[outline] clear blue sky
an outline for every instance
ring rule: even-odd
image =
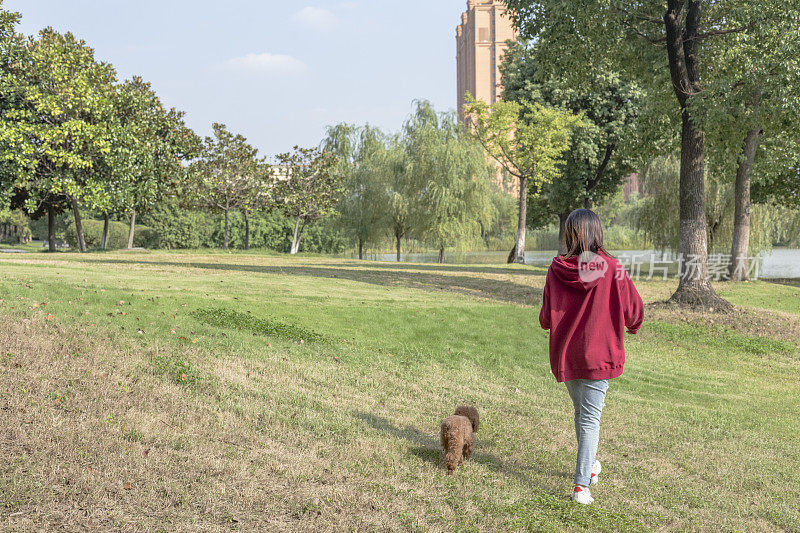
[[[96,49],[96,56],[115,65],[121,80],[138,74],[151,83],[166,104],[187,112],[188,124],[201,134],[209,134],[211,122],[219,121],[246,137],[268,157],[296,145],[317,145],[324,135],[325,126],[338,122],[369,123],[391,131],[399,129],[414,99],[429,99],[440,110],[454,109],[456,92],[455,29],[466,0],[317,0],[313,2],[262,0],[4,0],[5,8],[22,13],[21,32],[32,35],[46,26],[76,34]]]

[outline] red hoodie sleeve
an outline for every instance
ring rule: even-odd
[[[551,318],[550,297],[550,272],[548,271],[543,292],[543,299],[539,317],[540,324],[543,329],[548,330],[551,328],[551,323],[550,316]]]
[[[624,303],[624,313],[625,325],[629,334],[636,334],[643,323],[644,315],[644,308],[642,300],[632,280],[626,272],[624,275],[624,284],[623,288],[624,294],[621,295]]]

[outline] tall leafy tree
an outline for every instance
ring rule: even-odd
[[[18,13],[5,10],[0,0],[0,209],[6,208],[14,194],[18,174],[30,170],[32,149],[26,141],[20,129],[7,119],[8,113],[13,111],[20,103],[18,99],[19,89],[16,84],[18,79],[19,71],[23,68],[25,49],[22,37],[15,31],[20,18]]]
[[[797,28],[797,4],[791,0],[775,0],[767,10],[762,4],[729,0],[606,1],[566,2],[558,0],[507,0],[511,15],[525,37],[535,40],[551,69],[561,71],[576,81],[598,67],[624,70],[636,76],[648,87],[651,98],[663,115],[672,116],[679,112],[681,167],[680,190],[680,249],[688,267],[682,270],[678,288],[671,298],[675,302],[727,310],[731,305],[715,293],[708,276],[708,241],[705,196],[707,140],[704,108],[718,108],[718,88],[731,72],[721,70],[723,52],[737,49],[736,36],[760,32],[760,27],[772,26],[771,31],[785,35]],[[775,24],[769,13],[775,9],[788,15]],[[651,120],[648,124],[662,126],[661,120]],[[666,97],[670,92],[673,104],[668,107]],[[752,99],[751,91],[743,102]],[[741,70],[735,77],[742,78]]]
[[[552,215],[559,217],[559,252],[565,253],[564,230],[567,215],[580,207],[592,208],[616,192],[626,175],[632,172],[631,160],[638,114],[642,93],[636,83],[623,80],[617,72],[595,72],[581,84],[572,84],[539,68],[536,48],[524,41],[520,41],[509,47],[501,67],[503,75],[504,99],[521,103],[534,102],[584,115],[583,123],[574,129],[561,176],[542,186],[540,192],[530,198],[529,220],[539,220],[543,223],[549,223]]]
[[[214,136],[205,138],[201,158],[193,164],[194,198],[197,204],[219,210],[224,213],[224,248],[229,249],[229,216],[231,211],[245,206],[251,197],[259,169],[259,162],[256,149],[249,145],[245,137],[229,132],[224,124],[213,123]]]
[[[276,157],[278,164],[275,168],[275,198],[287,216],[295,220],[291,249],[290,254],[298,253],[303,233],[308,224],[332,212],[344,189],[343,176],[334,171],[338,159],[333,152],[316,148],[303,148],[295,146],[293,151],[280,154]]]
[[[703,105],[698,107],[709,139],[712,164],[726,174],[735,176],[734,195],[734,221],[729,278],[735,281],[747,280],[751,224],[752,197],[751,192],[753,180],[771,180],[786,170],[796,158],[800,124],[800,4],[780,1],[759,4],[758,15],[737,22],[748,25],[742,31],[733,33],[724,40],[717,39],[709,43],[709,52],[714,58],[714,76],[707,77]],[[766,165],[760,165],[756,165],[757,158],[765,160]]]
[[[518,226],[515,246],[510,257],[515,263],[524,263],[528,205],[528,197],[531,191],[538,193],[542,187],[560,177],[563,170],[563,157],[569,146],[571,135],[574,129],[583,125],[582,116],[533,102],[500,101],[491,105],[468,96],[465,113],[469,121],[469,130],[489,154],[508,174],[517,178],[519,186]]]
[[[86,252],[80,213],[80,203],[90,208],[102,207],[108,202],[108,192],[97,170],[101,160],[111,153],[113,108],[112,100],[115,71],[110,65],[95,60],[93,50],[70,33],[61,34],[49,28],[28,39],[16,63],[3,82],[4,98],[14,103],[3,114],[4,137],[16,140],[18,149],[6,155],[21,171],[13,182],[14,189],[25,191],[27,212],[38,211],[43,203],[65,198],[73,211],[80,250]]]

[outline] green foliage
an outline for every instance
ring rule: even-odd
[[[572,132],[586,124],[582,115],[549,107],[536,102],[500,101],[491,105],[468,96],[465,112],[470,122],[471,132],[491,156],[512,176],[529,179],[529,187],[535,191],[562,175],[562,157],[568,148]]]
[[[14,210],[0,209],[0,242],[25,243],[31,239],[32,235],[27,218],[23,212],[19,210]]]
[[[244,313],[222,308],[201,308],[192,312],[192,316],[205,324],[225,328],[250,332],[254,334],[270,337],[286,339],[299,342],[322,342],[326,339],[320,334],[296,325],[283,323],[275,320],[260,318]]]
[[[79,200],[92,207],[105,205],[108,200],[108,192],[97,170],[112,152],[113,86],[116,74],[110,65],[96,61],[92,49],[69,33],[61,34],[48,27],[29,39],[3,85],[3,97],[14,103],[3,112],[4,138],[25,139],[6,154],[21,171],[12,186],[29,192],[28,211],[35,211],[37,202],[51,195],[63,195],[72,200]]]
[[[107,248],[111,249],[122,249],[127,247],[128,242],[129,224],[117,221],[110,221]],[[84,236],[87,247],[97,249],[101,247],[104,222],[100,220],[87,219],[83,221]],[[134,237],[134,247],[153,249],[160,247],[160,236],[156,230],[145,226],[137,225]],[[73,249],[78,247],[77,233],[74,223],[67,226],[65,233],[65,240]]]
[[[148,83],[137,76],[116,87],[113,97],[114,112],[113,133],[114,150],[101,169],[104,173],[110,195],[107,211],[125,212],[146,209],[154,204],[179,183],[186,173],[183,162],[195,156],[199,150],[199,139],[184,123],[184,114],[174,109],[167,110]]]
[[[659,249],[677,250],[679,243],[679,197],[680,163],[676,155],[654,158],[645,168],[641,176],[642,196],[637,199],[618,222],[622,224],[628,223],[644,233],[651,245]],[[800,215],[797,210],[773,205],[754,205],[752,209],[750,243],[752,255],[770,248],[773,244],[790,245],[797,242],[796,230],[800,225]],[[706,201],[710,252],[729,253],[733,229],[733,216],[732,203],[733,185],[722,176],[709,172],[707,176]]]
[[[42,213],[43,216],[35,219],[31,218],[29,225],[31,229],[33,239],[45,241],[48,237],[48,219],[46,213]],[[57,239],[63,239],[66,229],[70,224],[70,213],[63,212],[56,215],[55,220],[55,232]]]
[[[224,241],[225,215],[181,207],[176,199],[165,198],[162,202],[147,211],[140,219],[143,224],[152,228],[158,235],[158,247],[164,249],[189,249],[223,247]],[[294,222],[279,211],[254,211],[249,215],[250,247],[288,253],[290,249]],[[326,218],[308,227],[300,248],[302,252],[338,254],[344,251],[348,244],[347,237],[341,227],[334,219]],[[244,248],[245,240],[245,222],[241,212],[235,211],[229,215],[229,246],[233,248]]]
[[[519,263],[525,263],[524,251],[528,212],[528,195],[536,197],[547,187],[561,177],[564,169],[564,154],[568,148],[572,134],[587,125],[581,113],[577,114],[526,100],[522,102],[501,100],[491,105],[475,99],[467,93],[467,103],[464,110],[468,120],[468,131],[507,174],[517,178],[519,186],[519,202],[517,232],[512,261]]]
[[[325,149],[337,155],[337,162],[333,171],[340,175],[346,191],[337,205],[341,221],[348,234],[362,251],[365,244],[379,240],[388,219],[387,203],[389,197],[387,185],[387,178],[392,170],[389,166],[389,150],[386,137],[379,129],[368,126],[359,128],[346,124],[339,124],[328,129],[328,135],[324,143]]]
[[[528,225],[535,226],[549,223],[554,215],[566,214],[588,203],[600,204],[617,191],[625,176],[633,170],[631,163],[636,136],[636,124],[643,94],[636,83],[624,80],[617,72],[596,70],[580,84],[572,84],[564,81],[562,76],[551,74],[538,67],[537,47],[520,40],[510,47],[501,66],[503,75],[504,99],[521,103],[534,102],[582,115],[584,119],[573,131],[561,174],[558,178],[534,191],[531,197],[532,216]]]
[[[210,208],[223,212],[225,216],[223,247],[227,249],[229,245],[229,220],[231,209],[252,209],[266,193],[269,169],[258,157],[258,151],[249,144],[244,136],[231,134],[224,124],[213,123],[214,137],[207,137],[204,142],[201,158],[192,164],[192,178],[189,182],[194,203],[198,206]]]
[[[215,217],[205,212],[181,207],[175,198],[165,197],[142,215],[141,222],[153,228],[159,237],[159,247],[163,249],[193,249],[205,247],[211,247],[216,244],[212,238],[215,225]]]
[[[291,152],[283,153],[276,156],[279,164],[274,175],[274,188],[273,197],[283,212],[295,221],[295,226],[290,253],[298,253],[303,234],[308,224],[333,213],[336,205],[345,191],[344,181],[345,176],[336,170],[338,163],[338,157],[333,151],[295,146]]]
[[[407,164],[406,178],[419,192],[414,207],[415,235],[439,249],[442,261],[445,247],[455,245],[480,235],[482,222],[490,224],[493,217],[491,170],[480,145],[463,133],[454,114],[437,114],[429,102],[418,102],[416,110],[405,124],[403,141]]]

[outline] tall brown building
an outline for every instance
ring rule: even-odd
[[[458,96],[457,103],[460,120],[464,120],[463,108],[465,103],[465,93],[469,92],[473,97],[491,104],[497,101],[501,92],[499,67],[504,53],[507,47],[506,41],[516,39],[516,34],[511,21],[506,15],[506,6],[504,0],[467,0],[467,10],[462,15],[462,22],[457,29]]]

